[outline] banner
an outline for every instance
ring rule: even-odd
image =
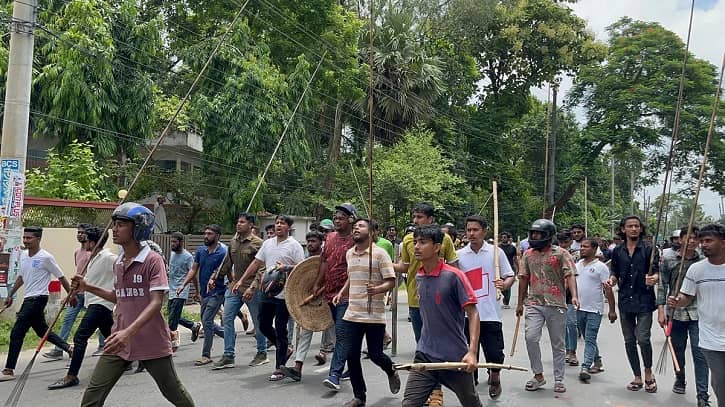
[[[25,177],[21,169],[21,159],[1,159],[0,164],[0,297],[6,297],[16,278],[19,268],[19,260],[22,247],[22,237],[23,233],[22,222]]]

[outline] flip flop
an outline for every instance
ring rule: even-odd
[[[642,383],[638,383],[633,381],[626,385],[627,390],[632,391],[638,391],[643,388],[644,384]]]
[[[645,391],[648,393],[656,393],[658,389],[657,384],[655,379],[654,378],[650,380],[645,380]]]

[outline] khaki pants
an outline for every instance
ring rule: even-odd
[[[131,362],[114,355],[102,355],[99,360],[94,370],[87,388],[84,393],[81,404],[82,407],[90,407],[103,406],[108,395],[127,367]],[[177,376],[171,356],[162,358],[140,361],[152,377],[165,398],[175,406],[194,407],[194,402]]]

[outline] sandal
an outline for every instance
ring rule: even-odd
[[[657,389],[657,384],[655,379],[653,378],[650,380],[645,380],[645,391],[648,393],[656,393],[658,388]]]
[[[281,370],[276,370],[269,378],[268,380],[271,381],[278,381],[282,380],[287,377]]]
[[[640,383],[636,382],[633,381],[626,385],[627,390],[632,391],[638,391],[643,388],[643,383],[639,382]]]
[[[555,383],[554,390],[552,390],[556,393],[564,393],[566,392],[566,388],[563,382],[558,381],[556,382]]]
[[[537,380],[535,377],[527,381],[525,386],[525,390],[530,391],[535,391],[537,390],[545,384],[546,384],[546,380],[544,379],[540,380],[542,381]]]

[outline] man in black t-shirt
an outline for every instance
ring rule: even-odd
[[[511,267],[516,275],[518,271],[517,268],[518,263],[516,246],[511,243],[511,234],[508,232],[501,232],[499,239],[499,246],[504,252]],[[511,288],[502,291],[503,297],[503,309],[510,309]]]

